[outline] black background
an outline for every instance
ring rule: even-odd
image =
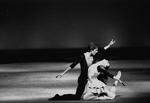
[[[0,3],[0,53],[2,62],[7,61],[46,61],[62,61],[71,60],[77,55],[85,51],[85,49],[89,42],[93,41],[98,43],[102,47],[106,46],[110,41],[112,39],[116,40],[116,43],[109,49],[108,54],[111,59],[149,59],[150,35],[150,29],[149,31],[150,23],[149,6],[150,2],[147,0],[1,0]],[[56,54],[55,58],[51,58],[55,56]]]

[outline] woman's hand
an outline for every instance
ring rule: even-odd
[[[125,86],[124,82],[119,79],[118,82],[119,80],[119,84],[120,83],[124,86]]]

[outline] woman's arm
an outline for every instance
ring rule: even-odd
[[[113,78],[114,78],[114,75],[105,70],[104,66],[101,65],[97,67],[99,73],[100,72],[101,72],[108,76],[108,77]]]
[[[98,66],[98,72],[102,72],[106,75],[113,79],[118,81],[120,83],[125,86],[125,84],[119,79],[121,78],[118,78],[112,74],[106,71],[104,67],[102,66]]]

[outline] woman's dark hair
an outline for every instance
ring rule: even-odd
[[[88,52],[97,48],[99,48],[99,45],[93,42],[90,42],[87,49]]]

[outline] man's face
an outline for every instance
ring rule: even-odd
[[[98,53],[98,48],[95,49],[91,51],[93,56],[94,55],[97,53]]]

